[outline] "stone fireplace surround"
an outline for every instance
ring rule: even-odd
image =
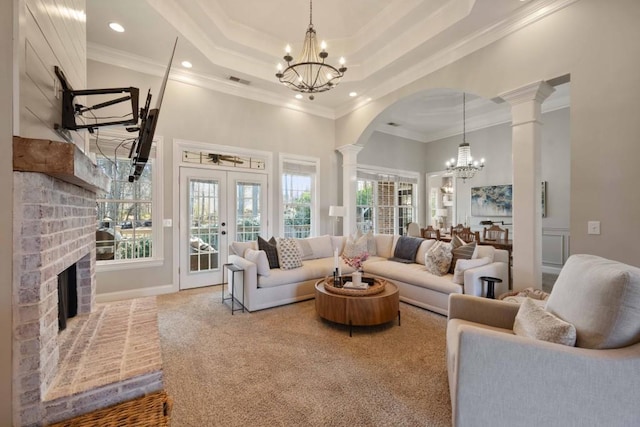
[[[13,209],[14,213],[13,264],[13,388],[14,426],[38,426],[66,419],[162,389],[162,369],[155,300],[151,298],[96,305],[95,242],[96,218],[96,190],[107,188],[108,180],[74,144],[14,137]],[[58,332],[57,275],[74,263],[77,269],[78,316],[70,320],[66,331]]]

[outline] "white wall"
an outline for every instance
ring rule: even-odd
[[[81,17],[86,11],[85,0],[25,0],[19,9],[21,24],[17,51],[20,71],[19,107],[19,122],[16,127],[19,136],[55,140],[63,140],[54,130],[54,124],[61,124],[61,97],[58,92],[60,85],[54,71],[54,66],[60,66],[73,89],[86,89],[86,20]],[[71,136],[76,144],[84,151],[85,147],[84,133],[72,132]]]
[[[0,268],[0,325],[0,426],[12,426],[12,275],[12,249],[13,245],[12,234],[12,182],[13,178],[12,163],[12,132],[13,54],[14,5],[12,1],[2,1],[0,5],[0,148],[3,154],[0,158],[0,199],[4,201],[0,206]]]
[[[571,84],[570,136],[571,140],[570,217],[571,253],[591,253],[635,265],[640,265],[634,245],[640,238],[640,198],[631,196],[636,194],[637,159],[640,153],[637,137],[640,133],[640,104],[638,100],[639,83],[637,71],[640,66],[640,44],[633,41],[640,39],[640,27],[637,22],[640,11],[640,3],[636,0],[618,0],[615,7],[598,0],[581,0],[537,22],[416,81],[336,121],[336,146],[358,143],[373,119],[397,100],[424,90],[446,87],[475,93],[489,99],[537,81],[545,81],[570,74]],[[587,235],[588,220],[601,220],[602,235]]]
[[[321,233],[331,233],[332,229],[328,214],[329,206],[338,202],[338,188],[337,171],[339,155],[334,150],[335,135],[333,121],[299,112],[212,91],[170,80],[166,90],[156,133],[164,138],[164,183],[164,205],[162,214],[164,218],[172,218],[175,227],[178,223],[178,218],[173,218],[173,204],[177,203],[172,194],[174,175],[173,177],[172,141],[177,139],[254,149],[273,153],[274,164],[271,171],[275,188],[269,190],[277,192],[279,187],[277,158],[279,153],[296,154],[320,158],[320,209]],[[102,294],[126,291],[136,289],[141,291],[158,286],[171,285],[174,274],[173,256],[178,247],[171,229],[164,228],[164,262],[163,267],[120,271],[99,271],[97,275],[98,294]],[[138,87],[144,95],[150,86],[153,94],[157,94],[162,78],[88,60],[88,79],[90,87],[107,87],[130,86]],[[281,218],[277,206],[270,206],[268,217],[275,235],[279,235]],[[274,197],[274,205],[279,198]]]

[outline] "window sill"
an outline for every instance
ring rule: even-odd
[[[152,259],[138,260],[108,261],[96,261],[96,272],[102,272],[124,270],[148,268],[163,266],[164,264],[164,258],[150,258]]]

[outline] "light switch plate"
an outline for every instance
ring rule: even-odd
[[[172,227],[172,219],[163,219],[163,226],[166,227]]]
[[[595,235],[599,235],[600,233],[600,221],[588,221],[588,234]]]

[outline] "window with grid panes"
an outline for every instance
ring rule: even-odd
[[[282,162],[282,170],[281,174],[282,182],[282,199],[283,237],[303,238],[311,236],[315,226],[313,213],[316,202],[315,190],[317,171],[317,162],[299,159],[285,158]]]
[[[405,234],[406,225],[414,219],[417,207],[414,195],[416,190],[417,178],[385,174],[366,171],[358,171],[357,189],[356,220],[358,229],[364,232],[371,230],[379,234]]]
[[[153,180],[156,175],[155,148],[151,150],[149,160],[138,180],[129,183],[131,161],[128,157],[132,139],[109,136],[100,136],[99,132],[91,141],[91,152],[95,154],[97,166],[111,179],[110,191],[97,193],[97,201],[96,258],[103,263],[116,263],[151,259],[155,257],[157,242],[160,238],[155,227],[162,226],[153,219],[154,201],[154,189]]]

